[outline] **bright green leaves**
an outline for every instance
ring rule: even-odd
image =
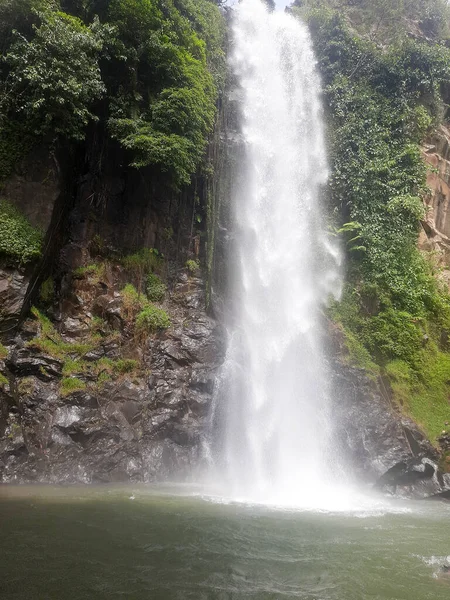
[[[0,200],[0,256],[10,264],[17,266],[23,265],[40,257],[43,238],[41,232],[34,228],[22,214],[15,208],[4,200]]]
[[[215,64],[217,73],[223,54],[223,41],[222,18],[217,7],[206,0],[182,0],[162,2],[158,0],[139,2],[135,0],[114,0],[108,14],[121,33],[129,57],[118,94],[122,94],[123,102],[111,102],[111,113],[109,124],[111,133],[131,154],[131,164],[137,168],[151,166],[166,175],[172,187],[178,189],[189,182],[203,157],[208,137],[214,124],[217,89],[207,64]],[[131,7],[138,3],[139,24],[130,36],[130,20],[137,18]]]
[[[150,166],[162,182],[176,189],[188,184],[202,161],[215,116],[218,85],[222,87],[225,77],[224,40],[225,22],[218,6],[208,0],[83,0],[17,0],[18,15],[13,12],[11,0],[4,0],[0,7],[0,16],[4,14],[7,24],[0,24],[3,34],[3,58],[0,62],[0,138],[4,146],[17,146],[16,136],[5,131],[7,121],[15,120],[17,131],[22,127],[37,137],[83,140],[89,121],[105,120],[108,132],[127,150],[128,163],[137,168]],[[8,151],[5,159],[0,155],[0,180],[8,175],[11,168]],[[60,5],[68,12],[60,12]]]
[[[10,98],[8,110],[22,114],[35,134],[44,134],[63,135],[70,138],[79,139],[84,138],[84,129],[88,122],[95,117],[91,109],[92,104],[104,94],[105,88],[101,78],[99,60],[107,30],[101,26],[97,18],[90,26],[85,26],[80,20],[64,13],[48,10],[39,14],[40,26],[34,26],[35,36],[29,40],[18,32],[4,59],[10,70],[6,86],[7,93]]]
[[[331,202],[339,211],[344,224],[339,231],[346,249],[349,281],[341,303],[333,307],[333,316],[357,342],[362,344],[383,367],[391,359],[402,360],[419,373],[421,369],[420,357],[425,353],[424,336],[434,344],[439,344],[441,332],[449,329],[450,299],[434,276],[432,264],[417,249],[419,225],[425,214],[422,198],[426,190],[426,169],[420,153],[420,142],[442,113],[441,86],[450,84],[450,50],[437,41],[409,38],[406,29],[401,29],[393,39],[387,22],[371,36],[372,17],[382,9],[383,1],[375,0],[372,9],[367,2],[353,3],[346,14],[336,13],[334,0],[304,0],[310,11],[310,23],[325,87],[325,99],[329,109],[332,169],[330,185]],[[385,8],[402,12],[401,2],[397,2]],[[431,8],[434,0],[425,0]]]

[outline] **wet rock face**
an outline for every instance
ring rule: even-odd
[[[439,466],[439,454],[420,431],[416,424],[402,416],[391,401],[389,389],[385,381],[371,379],[363,369],[351,367],[335,357],[329,364],[335,398],[333,404],[334,444],[355,480],[364,482],[387,494],[408,498],[428,498],[444,492],[450,487],[450,477],[441,472]]]
[[[53,358],[26,344],[25,334],[18,335],[11,345],[2,369],[10,377],[10,384],[0,386],[0,482],[96,483],[103,482],[147,482],[174,477],[182,479],[200,459],[201,439],[211,403],[215,375],[223,358],[222,335],[217,323],[205,314],[203,285],[202,280],[183,276],[171,296],[171,315],[173,326],[165,332],[151,336],[145,342],[143,368],[138,375],[120,377],[101,386],[73,392],[65,396],[60,393],[62,365],[60,360]],[[83,322],[82,312],[92,308],[82,303],[77,308],[77,315],[64,318],[61,323],[61,330],[76,340]],[[109,313],[120,319],[113,293],[103,308]],[[99,359],[88,352],[84,357],[86,361]],[[179,286],[188,286],[181,294]]]
[[[22,310],[30,280],[30,274],[26,272],[21,271],[5,266],[0,266],[0,320],[4,330],[8,325],[16,323]]]
[[[432,135],[422,149],[422,155],[425,162],[431,167],[427,173],[427,184],[429,192],[425,199],[426,214],[423,219],[419,239],[419,248],[426,251],[433,251],[442,270],[441,277],[450,286],[450,130],[448,126],[442,124]]]

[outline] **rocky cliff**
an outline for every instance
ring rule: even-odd
[[[2,197],[44,233],[42,257],[23,265],[1,259],[0,271],[0,482],[82,483],[184,479],[201,460],[201,443],[208,421],[216,374],[223,360],[225,338],[220,324],[227,309],[227,265],[233,264],[233,216],[228,201],[240,180],[239,158],[242,147],[238,118],[239,88],[233,80],[219,103],[218,116],[208,155],[215,172],[198,175],[180,192],[169,186],[150,168],[131,168],[125,149],[106,135],[102,122],[90,125],[83,145],[38,145],[15,165],[13,172],[2,184]],[[387,493],[423,497],[444,493],[448,482],[441,456],[394,398],[390,379],[356,365],[339,322],[328,324],[328,365],[333,393],[334,444],[340,448],[354,477]],[[432,193],[426,198],[430,209],[423,221],[422,248],[439,250],[441,264],[448,268],[450,242],[449,199],[449,131],[442,126],[422,152],[433,167],[428,180]],[[358,69],[362,60],[355,58]]]
[[[450,265],[450,128],[443,123],[427,140],[423,147],[423,156],[428,166],[427,183],[429,191],[425,198],[426,215],[421,223],[422,227],[419,240],[419,245],[422,250],[435,252],[438,264],[444,268],[441,276],[448,284],[450,280],[450,273],[448,269]]]
[[[122,166],[124,160],[118,148],[98,146],[98,137],[94,132],[87,159],[64,161],[43,148],[31,152],[5,183],[2,196],[28,218],[31,224],[45,231],[43,258],[22,268],[4,262],[0,272],[1,325],[0,446],[0,480],[6,482],[40,481],[45,482],[149,481],[176,475],[184,478],[198,458],[201,431],[208,413],[215,373],[223,358],[222,340],[218,324],[206,312],[206,289],[199,263],[205,256],[204,228],[197,221],[206,209],[201,178],[181,194],[168,191],[147,175]],[[150,305],[146,296],[154,294],[152,306],[170,321],[138,330],[135,317]],[[148,293],[147,281],[149,276],[156,288]],[[100,152],[104,167],[98,168]]]

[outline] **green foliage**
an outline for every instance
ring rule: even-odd
[[[301,15],[311,18],[316,16],[332,18],[338,13],[347,25],[358,32],[362,39],[383,47],[405,41],[412,33],[416,36],[419,31],[423,36],[436,41],[446,39],[449,34],[449,8],[446,0],[354,0],[344,3],[339,0],[295,0],[294,4]]]
[[[42,283],[40,287],[39,300],[43,303],[48,305],[52,303],[54,299],[55,293],[55,286],[53,278],[50,276]]]
[[[72,377],[65,377],[61,380],[60,387],[60,392],[62,397],[65,397],[75,392],[82,391],[86,390],[86,383],[78,378]]]
[[[101,26],[97,18],[91,25],[86,26],[76,17],[49,8],[38,14],[40,25],[33,25],[34,35],[29,39],[18,32],[14,32],[14,39],[4,59],[9,70],[9,76],[5,83],[6,94],[9,99],[7,111],[22,114],[32,131],[38,135],[50,132],[54,135],[63,135],[70,138],[80,139],[84,138],[84,129],[88,122],[96,117],[90,110],[93,102],[101,97],[106,90],[100,74],[99,57],[103,47],[105,35],[110,31]]]
[[[450,378],[450,355],[439,350],[432,342],[429,347],[420,352],[421,368],[420,373],[411,368],[408,364],[399,360],[390,362],[386,366],[386,371],[396,398],[403,408],[424,430],[432,442],[436,442],[439,436],[446,427],[445,423],[450,421],[450,408],[448,400],[448,382]]]
[[[117,361],[113,362],[112,367],[114,372],[121,375],[125,374],[129,374],[135,372],[139,367],[138,361],[131,359],[118,359]]]
[[[136,316],[136,331],[141,334],[152,333],[166,329],[172,324],[166,311],[151,304],[147,304],[141,312]]]
[[[9,385],[8,379],[1,373],[0,374],[0,388],[4,388],[2,387]]]
[[[166,311],[149,302],[145,296],[139,293],[133,285],[127,284],[122,291],[122,313],[125,319],[129,321],[134,321],[136,333],[139,335],[151,333],[168,328],[171,324],[170,319]],[[163,285],[161,281],[158,286]],[[161,293],[161,288],[158,289]]]
[[[75,374],[85,372],[87,365],[87,363],[78,358],[75,359],[71,358],[67,358],[64,363],[62,373],[64,377],[69,377]]]
[[[29,341],[27,345],[38,349],[43,352],[55,358],[63,360],[79,355],[83,355],[92,350],[97,346],[97,342],[92,337],[82,342],[65,342],[62,337],[56,330],[48,318],[34,306],[31,310],[32,315],[38,320],[40,332],[38,336]]]
[[[145,273],[157,271],[161,270],[164,260],[161,254],[155,248],[143,248],[133,254],[127,255],[122,259],[122,263],[125,269],[133,275],[137,277]]]
[[[41,254],[42,238],[42,234],[37,229],[33,228],[26,218],[14,207],[4,200],[0,200],[0,255],[13,265],[23,265],[39,258]]]
[[[109,329],[109,325],[108,325],[107,321],[102,318],[97,316],[93,316],[91,320],[90,325],[91,333],[96,334],[102,334],[106,333]]]
[[[166,290],[166,286],[161,280],[159,276],[151,272],[147,277],[146,284],[146,293],[149,300],[153,302],[158,302],[162,301],[165,295]]]
[[[199,268],[200,270],[200,265],[198,260],[193,260],[191,259],[186,261],[185,266],[190,274],[193,275],[198,272]]]
[[[122,298],[122,314],[125,318],[129,320],[133,319],[138,311],[142,309],[146,302],[146,300],[144,296],[138,292],[136,288],[131,284],[126,284],[121,292]]]
[[[154,0],[139,3],[135,0],[113,0],[109,9],[109,19],[117,28],[122,43],[120,56],[127,61],[128,68],[120,67],[123,77],[111,103],[110,130],[112,136],[131,152],[133,165],[137,167],[151,166],[166,176],[175,189],[189,183],[203,156],[208,136],[213,126],[218,85],[224,85],[224,24],[218,8],[207,0],[181,0],[165,2]]]
[[[143,248],[133,254],[125,256],[122,260],[122,264],[129,275],[136,284],[139,294],[143,291],[146,277],[155,272],[161,272],[164,264],[164,258],[155,248]]]
[[[163,183],[177,189],[189,182],[203,159],[208,138],[214,123],[218,90],[223,89],[226,71],[225,54],[225,21],[218,6],[209,0],[122,0],[83,2],[67,0],[2,0],[0,4],[0,155],[0,180],[8,176],[28,147],[43,137],[84,140],[87,123],[101,119],[109,132],[128,152],[129,163],[137,168],[150,167]]]
[[[18,162],[26,155],[33,145],[36,139],[34,135],[25,124],[16,121],[12,119],[2,120],[1,109],[1,100],[0,102],[0,182],[10,176]],[[0,95],[1,93],[1,83],[0,85]]]
[[[417,242],[420,223],[425,214],[422,198],[426,192],[426,169],[421,156],[420,143],[432,125],[436,125],[443,114],[442,92],[450,83],[450,50],[445,43],[446,27],[432,27],[426,20],[431,15],[449,15],[447,6],[438,0],[411,1],[361,0],[343,5],[334,0],[305,0],[297,3],[298,9],[309,21],[325,86],[326,103],[329,108],[332,169],[329,194],[331,206],[340,217],[341,224],[338,230],[344,241],[347,255],[348,279],[341,301],[331,307],[331,317],[342,325],[351,359],[373,372],[366,353],[377,363],[390,379],[396,398],[435,440],[445,414],[448,420],[448,375],[446,371],[450,355],[438,348],[442,334],[450,330],[450,297],[438,280],[432,261],[418,251]],[[413,22],[433,33],[424,37],[410,36]]]
[[[96,284],[106,279],[107,271],[107,264],[104,262],[99,262],[76,268],[73,272],[74,277],[82,279],[88,279],[91,283]]]
[[[64,396],[76,391],[81,391],[87,388],[97,390],[109,381],[132,374],[139,370],[140,366],[138,361],[125,358],[114,360],[104,357],[94,360],[85,358],[86,354],[95,349],[100,349],[102,343],[110,340],[111,336],[102,337],[95,332],[100,331],[107,332],[107,324],[101,319],[94,317],[90,333],[86,334],[81,342],[65,342],[48,318],[37,309],[33,308],[32,313],[39,323],[39,333],[35,338],[29,341],[27,345],[60,360],[62,364],[62,379],[59,392]],[[147,300],[146,302],[140,306],[148,306]]]
[[[0,360],[4,360],[8,355],[8,350],[4,345],[0,343]]]
[[[374,377],[379,374],[379,367],[373,360],[373,358],[368,350],[350,330],[342,328],[342,333],[344,334],[345,344],[349,354],[348,357],[348,362],[352,365],[365,369],[369,375]]]
[[[411,314],[407,312],[392,309],[388,309],[380,313],[371,317],[367,320],[364,332],[364,338],[367,346],[372,355],[376,357],[381,361],[391,357],[397,358],[413,364],[416,356],[422,346],[423,334]]]

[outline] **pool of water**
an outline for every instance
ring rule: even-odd
[[[0,599],[5,600],[69,600],[127,598],[134,600],[157,600],[188,599],[203,600],[274,599],[339,600],[449,600],[450,580],[442,572],[442,566],[450,560],[450,505],[432,502],[376,505],[374,509],[338,513],[290,510],[220,501],[184,489],[164,488],[55,488],[2,486],[0,492]]]

